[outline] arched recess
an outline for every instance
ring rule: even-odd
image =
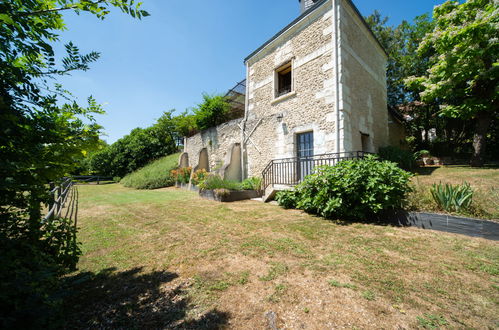
[[[199,170],[204,169],[209,172],[210,171],[209,164],[208,152],[206,148],[204,148],[200,151],[199,156],[199,160],[198,164],[195,169],[195,170]]]
[[[182,153],[179,159],[179,167],[182,168],[189,167],[189,158],[188,153],[184,152],[185,153]]]
[[[222,168],[223,173],[222,174],[223,178],[227,180],[238,181],[242,181],[241,157],[241,147],[240,143],[233,144],[226,163],[227,165]]]

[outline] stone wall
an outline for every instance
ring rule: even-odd
[[[369,135],[368,144],[364,151],[377,152],[378,148],[388,144],[388,119],[386,81],[386,56],[384,52],[348,1],[340,0],[341,4],[340,18],[341,34],[340,44],[341,74],[340,108],[342,121],[341,125],[343,141],[341,141],[341,147],[344,151],[359,150],[363,149],[361,134]]]
[[[294,157],[296,153],[296,133],[314,131],[314,148],[316,154],[334,152],[335,146],[334,86],[332,48],[332,9],[330,0],[289,30],[284,33],[261,51],[248,60],[248,98],[247,121],[245,125],[245,133],[251,138],[245,145],[245,160],[247,160],[247,176],[258,176],[271,159]],[[274,98],[275,70],[287,61],[292,61],[293,92],[278,98]]]
[[[241,130],[238,125],[243,119],[237,119],[201,132],[185,140],[184,153],[188,153],[189,165],[195,169],[199,163],[199,155],[204,148],[208,154],[209,171],[220,170],[223,176],[223,169],[230,169],[231,179],[240,174],[234,172],[238,170],[234,166],[230,166],[233,148],[237,145],[241,143]],[[233,162],[238,162],[238,159],[232,159]]]

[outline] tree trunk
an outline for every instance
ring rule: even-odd
[[[473,146],[474,152],[471,161],[471,167],[482,167],[484,164],[484,159],[486,147],[486,139],[487,133],[491,123],[492,119],[491,113],[486,111],[482,111],[477,113],[476,120],[476,125],[474,137],[473,142]]]

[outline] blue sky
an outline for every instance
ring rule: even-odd
[[[245,77],[244,58],[300,14],[298,0],[180,0],[143,0],[143,7],[152,15],[140,21],[114,10],[103,22],[87,14],[66,14],[67,29],[61,36],[61,42],[73,41],[84,52],[96,51],[101,52],[101,58],[86,72],[78,72],[59,80],[83,103],[88,95],[93,95],[99,103],[104,104],[106,115],[98,116],[97,121],[106,128],[104,139],[111,143],[130,132],[133,128],[150,126],[165,110],[174,109],[181,112],[196,105],[201,99],[201,93],[223,93]],[[390,18],[389,23],[395,25],[404,20],[412,20],[415,16],[431,11],[434,6],[444,2],[435,0],[404,1],[396,0],[353,0],[363,15],[369,15],[376,9]]]

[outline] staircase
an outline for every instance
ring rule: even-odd
[[[262,173],[263,202],[267,202],[273,199],[278,191],[289,190],[301,182],[308,175],[313,173],[315,167],[327,165],[332,166],[343,160],[363,159],[370,153],[361,151],[332,153],[316,155],[308,157],[297,157],[271,160]]]

